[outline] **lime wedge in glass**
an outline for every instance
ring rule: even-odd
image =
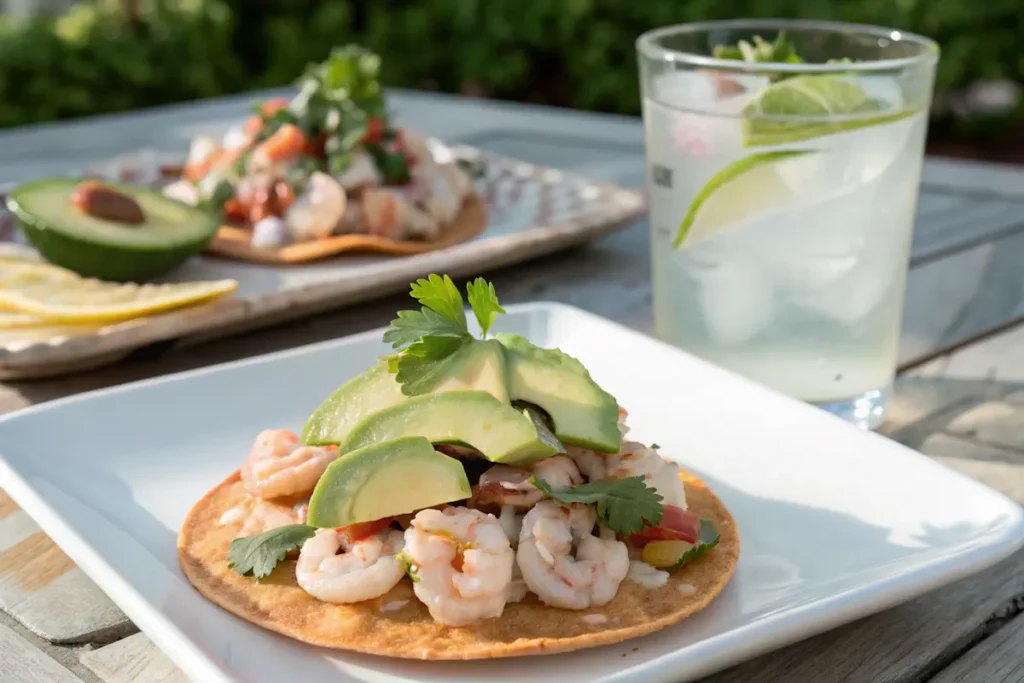
[[[895,121],[915,114],[918,110],[902,108],[902,102],[889,103],[871,98],[857,83],[846,77],[834,75],[802,75],[779,81],[762,90],[742,111],[741,132],[742,143],[746,147],[787,144]]]
[[[698,193],[681,223],[673,244],[673,248],[680,248],[712,236],[726,227],[773,206],[786,204],[792,192],[776,171],[775,166],[785,160],[811,153],[813,150],[781,150],[750,155],[736,161],[716,173]]]

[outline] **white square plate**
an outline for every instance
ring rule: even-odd
[[[174,546],[178,529],[193,503],[241,463],[256,432],[269,427],[298,428],[327,394],[385,352],[381,331],[65,399],[0,418],[0,484],[40,525],[185,672],[200,682],[290,683],[435,681],[454,682],[543,680],[551,682],[690,681],[768,650],[877,611],[996,563],[1020,546],[1024,535],[1021,507],[993,491],[881,436],[860,432],[822,411],[783,397],[650,338],[578,310],[554,303],[513,306],[498,325],[581,358],[595,378],[627,408],[636,439],[661,444],[663,450],[703,478],[734,513],[742,537],[741,557],[734,580],[708,609],[682,624],[643,639],[572,654],[480,662],[418,662],[349,654],[309,647],[255,627],[209,603],[190,587],[179,569]]]

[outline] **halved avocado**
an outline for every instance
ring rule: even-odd
[[[487,460],[513,465],[525,465],[550,457],[563,451],[561,444],[552,441],[539,432],[530,417],[484,391],[449,391],[441,393],[417,396],[395,406],[372,414],[350,431],[348,438],[340,446],[340,452],[345,453],[373,444],[408,436],[423,436],[432,443],[447,443],[464,444],[478,450]]]
[[[15,215],[25,235],[47,261],[74,271],[83,276],[118,282],[139,282],[151,279],[170,271],[204,248],[220,227],[219,216],[164,196],[158,191],[115,182],[102,183],[130,197],[143,209],[144,221],[137,224],[120,223],[88,215],[72,204],[71,197],[82,180],[72,178],[39,179],[19,186],[7,194],[7,207]]]
[[[322,528],[332,528],[381,519],[471,497],[471,488],[462,465],[459,461],[436,451],[427,439],[420,437],[406,437],[373,444],[341,456],[330,465],[318,482],[309,503],[307,523]]]

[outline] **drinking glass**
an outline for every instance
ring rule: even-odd
[[[663,340],[784,393],[818,405],[868,430],[880,425],[894,377],[907,270],[938,46],[928,38],[886,28],[822,21],[782,20],[732,20],[677,25],[646,32],[637,41],[643,108],[652,236],[653,301],[657,334]]]

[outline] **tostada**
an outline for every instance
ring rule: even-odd
[[[244,619],[297,640],[326,647],[416,659],[475,659],[561,652],[608,644],[654,632],[680,621],[707,606],[730,581],[739,555],[739,534],[727,508],[706,485],[660,454],[659,447],[628,440],[627,414],[614,397],[598,385],[580,361],[556,349],[538,347],[520,335],[487,333],[503,310],[491,285],[480,278],[467,286],[468,300],[481,334],[471,334],[461,293],[449,278],[432,275],[413,284],[411,293],[423,307],[400,312],[383,338],[395,351],[340,387],[312,413],[300,435],[279,428],[260,432],[242,465],[192,507],[177,541],[180,564],[191,583],[207,598]]]

